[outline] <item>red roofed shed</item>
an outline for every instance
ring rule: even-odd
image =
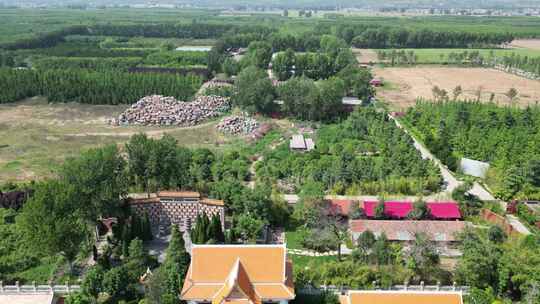
[[[455,202],[428,202],[426,206],[430,209],[433,219],[439,219],[452,220],[461,219],[461,213],[458,204]],[[413,203],[408,201],[403,202],[397,201],[385,202],[385,216],[396,219],[401,219],[406,218],[409,213],[413,210]],[[375,201],[364,201],[364,207],[365,213],[367,217],[374,217],[376,206],[379,203]]]

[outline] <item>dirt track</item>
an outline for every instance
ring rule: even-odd
[[[395,109],[400,109],[413,106],[418,98],[433,99],[432,87],[436,86],[447,91],[452,99],[452,90],[459,85],[463,88],[463,93],[459,98],[476,99],[476,94],[480,89],[482,101],[489,101],[491,94],[495,93],[494,102],[501,104],[510,104],[510,99],[504,95],[510,88],[516,88],[519,94],[514,102],[521,106],[535,103],[540,100],[540,81],[531,80],[492,69],[478,68],[443,67],[420,66],[416,67],[382,68],[374,68],[374,75],[383,78],[385,82],[390,84],[390,88],[383,88],[378,90],[378,96],[381,97]]]

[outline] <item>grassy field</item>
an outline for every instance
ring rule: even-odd
[[[217,120],[207,122],[198,126],[189,128],[125,127],[114,127],[107,124],[107,119],[114,117],[124,110],[126,106],[96,106],[71,103],[63,104],[48,104],[41,98],[34,98],[28,100],[11,104],[0,105],[0,183],[12,180],[22,180],[34,178],[44,178],[53,174],[55,168],[67,157],[78,155],[83,150],[109,144],[124,144],[133,134],[144,132],[153,137],[159,137],[166,133],[170,134],[178,140],[180,144],[190,147],[205,147],[213,149],[221,149],[229,143],[235,143],[238,139],[226,136],[216,131],[215,127]]]

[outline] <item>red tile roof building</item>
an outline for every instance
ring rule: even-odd
[[[181,293],[181,299],[191,304],[202,303],[222,304],[230,303],[259,304],[269,302],[285,304],[295,298],[292,270],[292,262],[287,259],[285,245],[193,245],[191,254],[192,256],[190,266]]]
[[[457,235],[465,230],[467,223],[462,221],[403,221],[381,220],[352,220],[350,223],[350,229],[353,240],[356,240],[360,234],[368,230],[379,236],[384,233],[389,241],[402,241],[406,242],[414,240],[417,233],[422,233],[428,236],[431,241],[438,242],[445,242],[449,243],[458,241]]]

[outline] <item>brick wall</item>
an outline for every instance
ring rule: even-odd
[[[485,220],[493,224],[499,225],[508,235],[520,235],[520,233],[513,228],[506,220],[504,217],[495,213],[490,210],[486,209],[482,209],[481,213],[481,217]]]
[[[168,226],[172,224],[179,226],[181,230],[190,229],[199,214],[204,214],[210,217],[218,214],[224,229],[225,214],[223,206],[210,205],[202,204],[199,200],[191,201],[183,201],[169,201],[143,202],[131,201],[131,209],[140,216],[144,216],[145,213],[148,213],[152,225],[162,224]]]

